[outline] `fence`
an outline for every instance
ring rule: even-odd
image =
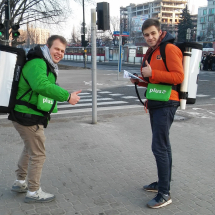
[[[133,64],[141,64],[142,60],[144,56],[143,52],[144,52],[143,47],[138,47],[134,46],[132,47],[124,46],[122,50],[122,61],[125,62]],[[97,62],[101,62],[118,61],[119,57],[119,48],[99,47],[97,47],[97,56],[96,58]],[[69,47],[67,48],[63,59],[65,60],[80,61],[84,61],[84,51],[83,47]],[[91,62],[91,49],[92,48],[88,47],[85,49],[87,50],[86,55],[86,60],[87,62]],[[136,51],[136,55],[131,57],[129,50],[131,49],[135,49]]]

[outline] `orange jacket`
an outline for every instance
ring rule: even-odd
[[[167,67],[169,71],[168,72],[163,61],[161,57],[160,51],[160,47],[157,48],[153,53],[151,57],[150,64],[152,71],[152,75],[153,76],[149,77],[149,82],[152,83],[165,83],[177,85],[177,84],[181,84],[184,78],[183,66],[182,64],[183,56],[181,50],[176,46],[172,44],[167,44],[165,50]],[[179,94],[176,90],[172,90],[170,97],[170,101],[171,100],[179,101]],[[147,84],[142,82],[139,82],[138,86],[147,86]]]

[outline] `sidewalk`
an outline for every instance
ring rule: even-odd
[[[198,119],[190,117],[185,120],[178,120],[174,122],[170,132],[173,154],[173,170],[171,192],[173,203],[161,209],[150,209],[146,207],[146,203],[153,198],[155,194],[143,191],[142,186],[157,180],[155,160],[151,151],[151,132],[148,114],[142,108],[133,110],[122,110],[98,112],[98,124],[91,124],[92,120],[90,114],[72,115],[65,115],[53,118],[45,132],[47,138],[46,143],[47,158],[45,163],[41,180],[43,190],[52,193],[56,194],[56,200],[50,203],[42,204],[27,204],[23,202],[25,194],[19,194],[9,191],[15,179],[15,172],[17,162],[23,146],[22,141],[15,130],[10,121],[4,120],[0,121],[1,148],[0,153],[0,215],[145,215],[165,215],[189,215],[214,214],[214,196],[215,188],[214,181],[215,175],[214,156],[215,152],[214,141],[214,134],[215,126],[214,119]]]
[[[215,189],[214,180],[215,176],[214,157],[215,150],[214,145],[214,121],[207,122],[203,119],[196,122],[191,119],[187,121],[178,121],[174,122],[171,132],[173,155],[173,180],[171,190],[173,203],[165,208],[155,210],[146,208],[146,202],[153,198],[154,194],[142,190],[142,186],[156,180],[156,168],[154,158],[150,149],[151,137],[148,113],[141,111],[132,116],[129,112],[123,113],[106,113],[100,116],[97,124],[92,126],[90,116],[69,117],[69,116],[52,120],[45,132],[46,136],[47,159],[44,167],[41,181],[43,190],[56,194],[56,201],[45,204],[33,204],[29,205],[23,202],[25,194],[16,194],[9,190],[15,178],[16,163],[23,146],[22,142],[17,133],[10,122],[4,122],[1,126],[0,132],[1,136],[1,155],[0,159],[1,167],[0,173],[1,177],[0,184],[0,215],[58,215],[62,214],[73,215],[109,215],[176,214],[214,214],[214,193]]]

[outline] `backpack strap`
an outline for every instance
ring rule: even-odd
[[[167,70],[168,71],[169,71],[166,63],[166,58],[165,49],[167,44],[172,44],[167,42],[166,43],[162,43],[160,46],[160,53],[163,61]],[[180,92],[180,85],[172,85],[172,89],[178,92]]]
[[[32,89],[31,88],[25,92],[21,97],[16,100],[16,104],[21,105],[27,106],[29,108],[33,109],[33,110],[41,113],[45,116],[43,117],[48,117],[49,121],[50,119],[50,115],[54,108],[56,104],[56,100],[54,100],[54,102],[49,112],[47,112],[37,109],[37,106],[30,103],[29,102],[31,98],[33,93]],[[30,92],[31,92],[32,91],[32,92],[28,101],[28,102],[20,100],[24,97],[24,96]],[[49,69],[50,69],[46,61],[47,69],[47,78],[49,74]],[[24,76],[23,73],[21,73],[24,79],[29,86],[30,86],[28,81],[27,80]]]
[[[160,53],[163,61],[167,70],[168,71],[169,71],[166,63],[166,58],[165,49],[167,44],[170,44],[168,43],[162,43],[160,46]]]

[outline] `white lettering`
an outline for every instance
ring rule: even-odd
[[[161,90],[154,88],[155,89],[150,89],[149,93],[154,93],[152,92],[157,93],[162,94],[160,93],[165,94],[166,92],[166,90]]]
[[[53,100],[51,100],[46,97],[47,98],[43,98],[43,103],[46,103],[53,104]]]
[[[47,98],[43,98],[43,103],[47,103]]]

